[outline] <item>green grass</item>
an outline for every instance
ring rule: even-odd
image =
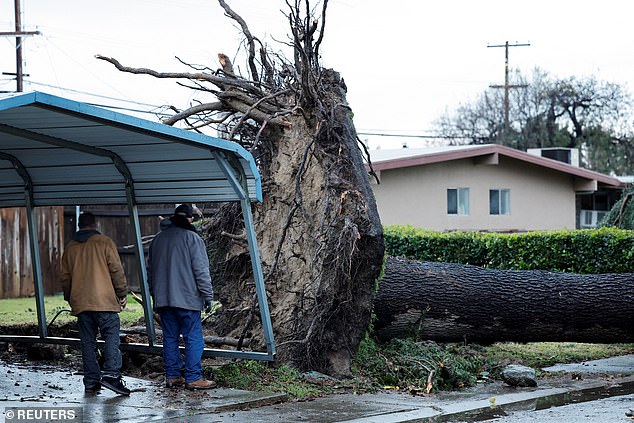
[[[0,326],[22,325],[29,324],[37,325],[37,315],[35,298],[32,297],[28,298],[0,299]],[[139,318],[143,316],[143,311],[142,306],[135,301],[131,296],[128,296],[128,300],[126,308],[120,314],[121,326],[129,326],[137,322]],[[63,309],[70,309],[69,304],[65,301],[61,295],[57,296],[44,296],[44,306],[47,324],[49,324],[56,314]],[[55,325],[67,323],[76,320],[70,313],[64,312],[55,319]]]
[[[535,368],[543,368],[559,363],[572,363],[634,353],[634,344],[596,344],[567,342],[567,343],[548,342],[516,343],[497,343],[483,348],[488,364],[493,366],[497,363],[504,364],[508,362],[520,363]]]

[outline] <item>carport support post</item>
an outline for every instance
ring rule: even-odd
[[[275,357],[275,348],[274,339],[263,274],[261,264],[257,240],[245,175],[240,165],[231,166],[226,157],[221,153],[214,154],[218,163],[227,178],[240,198],[241,205],[247,238],[254,279],[262,323],[264,336],[267,347],[267,351],[271,357]]]
[[[140,228],[138,209],[134,202],[129,188],[128,191],[128,209],[132,222],[135,239],[135,250],[137,258],[137,267],[143,301],[143,307],[149,346],[153,346],[155,342],[155,330],[152,310],[151,299],[147,276],[147,270],[145,264],[145,259]]]
[[[39,248],[39,239],[35,216],[35,210],[33,205],[31,191],[26,194],[26,210],[31,256],[35,295],[39,334],[40,338],[47,338],[47,333],[46,318],[44,300],[44,293],[42,280],[41,263]]]
[[[254,278],[261,317],[265,341],[267,346],[267,352],[273,356],[275,355],[275,347],[273,334],[264,281],[256,235],[252,216],[252,212],[248,196],[241,200],[241,204],[248,243]]]

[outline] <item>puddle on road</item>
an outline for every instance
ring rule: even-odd
[[[488,407],[448,416],[440,416],[421,421],[430,422],[475,422],[492,420],[501,417],[508,416],[507,412],[526,411],[535,411],[572,404],[598,400],[611,397],[626,395],[634,393],[634,381],[628,381],[617,385],[588,388],[577,391],[555,394],[543,397],[500,406]]]

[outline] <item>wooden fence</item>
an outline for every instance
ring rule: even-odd
[[[28,297],[34,295],[34,288],[29,237],[26,212],[24,208],[5,208],[0,210],[0,298]],[[41,260],[44,292],[49,295],[62,290],[58,280],[61,256],[63,252],[64,236],[63,207],[43,207],[36,208],[35,215],[38,229],[39,249]]]

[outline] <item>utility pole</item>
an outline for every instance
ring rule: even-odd
[[[509,47],[531,46],[529,43],[520,43],[510,44],[507,40],[505,44],[497,45],[488,45],[487,48],[501,47],[505,47],[505,81],[504,85],[490,85],[491,88],[504,88],[504,128],[503,137],[506,137],[509,132],[510,127],[509,122],[509,89],[514,88],[524,88],[528,86],[525,84],[519,84],[513,85],[509,84]]]
[[[15,32],[0,32],[0,36],[12,36],[16,38],[16,92],[23,92],[23,66],[22,43],[22,36],[39,35],[40,31],[22,31],[21,20],[21,0],[14,0],[15,22]],[[13,74],[11,73],[2,73],[5,74]]]

